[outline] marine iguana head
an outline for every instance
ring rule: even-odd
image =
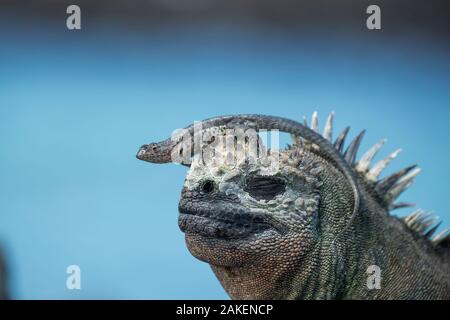
[[[295,270],[304,267],[306,272],[314,269],[315,259],[310,257],[315,255],[322,249],[319,243],[335,237],[337,229],[344,229],[352,211],[352,190],[341,173],[315,152],[313,146],[302,145],[294,145],[285,151],[275,152],[251,162],[248,158],[243,158],[230,164],[222,163],[206,163],[200,158],[194,160],[188,173],[183,187],[179,204],[179,227],[184,232],[188,248],[195,257],[210,264],[229,294],[234,298],[269,297],[267,290],[274,287],[267,283],[267,288],[262,284],[258,288],[237,286],[229,278],[232,273],[239,273],[253,269],[270,271],[273,280],[280,282],[280,277],[285,277]]]

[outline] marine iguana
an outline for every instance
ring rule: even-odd
[[[371,167],[371,162],[386,140],[379,141],[356,162],[356,155],[365,131],[359,134],[344,151],[344,144],[349,131],[347,126],[332,144],[333,112],[328,117],[323,134],[318,133],[318,116],[314,112],[311,127],[289,119],[260,115],[236,115],[211,118],[202,122],[202,134],[211,129],[220,129],[209,134],[206,145],[226,139],[224,132],[231,128],[278,130],[292,134],[294,143],[283,150],[266,153],[262,142],[257,138],[257,145],[263,156],[252,162],[246,155],[233,163],[206,161],[201,157],[194,158],[204,149],[193,148],[189,154],[193,158],[184,184],[179,205],[179,227],[184,232],[188,249],[197,258],[208,263],[226,291],[234,299],[450,299],[450,236],[448,228],[433,237],[439,225],[434,216],[420,209],[403,218],[390,215],[390,211],[411,204],[395,202],[399,195],[410,186],[420,170],[415,164],[379,180],[380,173],[399,154],[400,148]],[[183,153],[183,146],[195,144],[195,138],[182,139],[178,137],[142,146],[136,155],[138,159],[155,163],[171,163],[176,155]],[[380,269],[380,286],[375,288],[368,285],[369,271],[374,266]],[[190,125],[183,132],[195,136],[195,125]],[[222,144],[213,156],[224,155]],[[247,137],[242,144],[250,144]],[[238,146],[234,137],[233,147]]]

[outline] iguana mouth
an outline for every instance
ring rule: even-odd
[[[197,210],[193,211],[183,208],[179,208],[180,215],[178,221],[181,231],[186,233],[197,234],[208,237],[219,238],[242,238],[262,232],[269,229],[274,229],[273,223],[268,222],[266,218],[259,214],[241,212],[219,211],[212,212],[204,210]]]

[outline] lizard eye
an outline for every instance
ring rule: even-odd
[[[246,184],[244,188],[244,191],[248,192],[252,197],[258,200],[270,200],[274,198],[279,194],[283,193],[286,188],[286,184],[282,179],[274,177],[260,176],[256,176],[250,178],[246,180]]]

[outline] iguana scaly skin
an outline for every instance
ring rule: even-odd
[[[411,166],[378,181],[379,174],[397,154],[399,149],[370,168],[371,161],[384,142],[379,142],[355,163],[356,154],[364,132],[358,135],[343,153],[343,147],[348,131],[348,127],[331,143],[333,113],[328,117],[323,136],[317,133],[317,114],[313,113],[311,128],[291,120],[277,117],[249,115],[219,117],[206,120],[202,130],[218,127],[215,136],[216,141],[222,139],[227,128],[277,129],[293,134],[294,143],[286,149],[251,161],[246,156],[230,164],[222,162],[207,162],[201,157],[195,158],[190,165],[179,203],[179,225],[185,236],[188,249],[197,258],[208,263],[226,291],[234,299],[450,299],[450,257],[448,229],[431,238],[438,226],[431,215],[419,210],[403,219],[390,215],[389,211],[409,204],[393,202],[410,185],[419,171],[416,166]],[[180,152],[180,141],[168,139],[162,142],[142,146],[137,155],[138,159],[158,163],[172,162],[174,153]],[[381,279],[378,286],[371,286],[372,270],[379,267]],[[215,152],[216,156],[229,152],[219,148]],[[258,142],[259,149],[264,150],[262,143]],[[186,130],[192,132],[192,125]]]

